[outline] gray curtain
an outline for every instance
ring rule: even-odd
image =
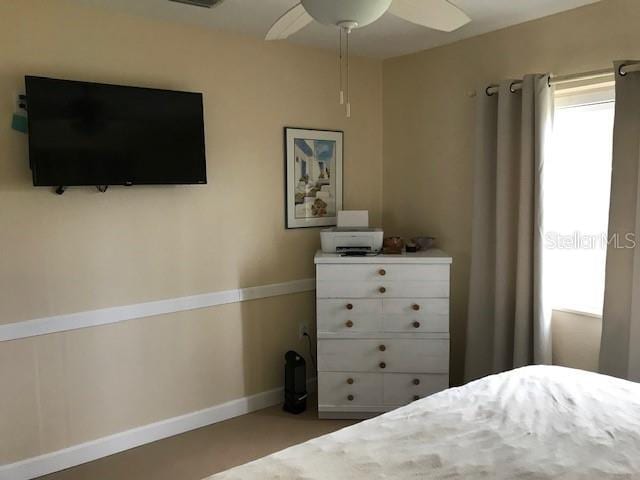
[[[550,313],[543,304],[542,275],[543,232],[542,227],[542,182],[544,161],[552,125],[553,105],[552,87],[548,85],[548,75],[529,75],[524,78],[521,91],[511,91],[512,81],[501,83],[498,94],[488,95],[484,92],[478,95],[475,157],[474,161],[472,247],[466,347],[465,380],[469,381],[487,375],[526,365],[551,363]]]
[[[607,252],[603,328],[600,357],[600,372],[640,382],[640,247],[635,247],[634,243],[640,241],[640,93],[640,72],[627,73],[623,77],[619,72],[619,66],[632,61],[615,63],[616,79],[616,99],[614,129],[611,195],[609,226],[609,244]]]

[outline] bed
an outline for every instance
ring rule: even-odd
[[[461,387],[449,389],[388,413],[212,476],[210,480],[324,479],[338,480],[413,479],[640,479],[640,384],[588,372],[560,367],[531,366],[484,378]]]

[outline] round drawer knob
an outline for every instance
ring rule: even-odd
[[[384,344],[380,344],[382,345],[378,345],[380,346],[378,347],[381,352],[387,351],[386,350],[386,346]]]
[[[412,383],[415,385],[419,385],[420,384],[420,380],[416,378],[417,379],[414,379]]]
[[[352,310],[353,308],[353,304],[350,303],[346,305],[346,307],[348,310]]]
[[[380,361],[379,366],[381,369],[385,369],[386,368],[386,364],[385,362],[381,362]]]
[[[413,310],[416,311],[420,310],[420,305],[416,304],[413,304],[412,307]]]
[[[413,324],[412,324],[414,328],[420,328],[421,325],[420,322],[416,321],[414,321]]]
[[[354,384],[354,379],[352,378],[348,378],[347,381],[348,384],[350,385]]]
[[[348,395],[347,399],[350,401],[353,401],[354,400],[354,396],[352,395]]]
[[[415,401],[420,399],[420,396],[416,395],[414,395],[413,398],[414,402]]]
[[[379,287],[379,292],[382,294],[386,292],[386,288],[384,287]]]
[[[386,270],[384,269],[380,269],[378,273],[379,273],[380,276],[382,276],[386,275]]]
[[[354,324],[353,321],[349,320],[345,322],[345,324],[347,328],[352,328]]]

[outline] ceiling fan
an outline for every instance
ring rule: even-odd
[[[300,0],[300,2],[282,15],[272,26],[266,36],[266,40],[281,40],[289,37],[314,21],[339,28],[340,92],[340,104],[345,104],[345,94],[343,86],[343,68],[346,72],[346,115],[350,118],[349,83],[349,35],[353,29],[360,28],[375,22],[386,12],[418,25],[433,29],[450,32],[470,22],[470,18],[460,9],[446,0]],[[345,46],[343,49],[343,37]]]
[[[314,20],[326,25],[336,26],[351,29],[363,27],[377,20],[387,11],[398,17],[418,25],[433,29],[449,32],[457,29],[469,22],[470,18],[461,10],[446,0],[303,0],[281,16],[270,29],[266,36],[267,40],[285,39],[306,26]]]

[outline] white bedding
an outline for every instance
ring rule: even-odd
[[[215,480],[320,479],[326,480],[425,479],[617,479],[640,478],[640,385],[602,375],[559,367],[534,366],[488,377],[462,387],[447,390],[386,414],[210,477]]]

